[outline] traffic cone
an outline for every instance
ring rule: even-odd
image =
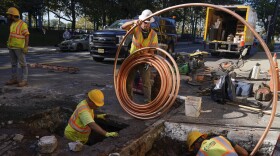
[[[280,88],[279,75],[279,71],[277,59],[277,55],[278,54],[274,53],[273,60],[273,62],[275,66],[276,74],[276,78],[278,81],[278,86],[277,84],[278,88],[277,90],[278,92]],[[272,71],[271,73],[272,69],[270,67],[270,72],[269,72],[271,76],[269,84],[271,92],[272,90],[273,92],[274,86],[273,85],[274,83],[272,79]]]

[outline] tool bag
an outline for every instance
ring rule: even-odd
[[[226,75],[220,76],[220,78],[218,82],[211,88],[211,99],[221,104],[225,104],[225,100],[227,99],[233,101],[236,97],[235,91],[235,87],[233,83],[232,82],[231,78],[227,73]]]
[[[255,92],[255,99],[259,101],[270,101],[272,99],[273,95],[271,91],[270,92],[270,87],[267,85],[263,83],[262,83]]]
[[[235,83],[236,89],[236,96],[249,97],[251,97],[253,94],[253,85],[255,84],[251,83],[250,83],[238,81]]]

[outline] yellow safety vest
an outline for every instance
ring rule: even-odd
[[[27,29],[27,24],[21,20],[20,20],[16,22],[13,22],[10,26],[10,33],[7,45],[10,48],[24,48],[25,44],[25,36],[29,34],[28,27]]]
[[[197,154],[197,156],[238,156],[234,149],[229,141],[222,136],[219,136],[212,138],[208,140],[204,140],[202,143],[200,148]]]
[[[151,28],[151,30],[147,38],[145,39],[144,39],[141,31],[141,27],[139,26],[137,26],[134,31],[134,33],[131,46],[130,52],[131,54],[135,51],[141,48],[146,47],[156,47],[158,46],[158,42],[157,33],[153,30]]]
[[[68,124],[65,130],[65,136],[69,139],[75,141],[81,141],[82,143],[86,143],[91,132],[91,128],[87,125],[84,126],[81,120],[80,119],[79,114],[85,111],[87,111],[91,114],[93,119],[94,119],[94,114],[93,110],[89,107],[85,99],[77,105],[76,109],[71,116],[68,122]]]

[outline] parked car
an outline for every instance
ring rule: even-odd
[[[7,18],[3,17],[5,16],[0,16],[0,24],[6,24],[7,22]]]
[[[89,35],[87,34],[83,34],[81,35],[73,35],[70,40],[66,40],[61,42],[59,45],[60,50],[63,51],[68,51],[66,50],[73,51],[78,51],[89,50]]]
[[[97,31],[92,34],[90,44],[90,53],[94,60],[97,61],[103,61],[105,57],[106,58],[114,58],[116,54],[117,49],[124,36],[126,33],[126,31],[121,29],[121,27],[125,22],[133,20],[134,19],[121,19],[123,20],[118,20],[108,27],[107,27],[103,30]],[[168,18],[159,17],[155,16],[155,20],[156,21],[151,24],[151,28],[157,32],[158,36],[159,43],[166,44],[168,48],[167,48],[169,53],[173,53],[174,52],[175,44],[177,41],[177,37],[175,21],[174,19]],[[129,51],[132,41],[132,35],[129,35],[126,39],[123,45],[119,55],[119,58],[125,58],[129,55]],[[138,17],[135,18],[138,19]]]

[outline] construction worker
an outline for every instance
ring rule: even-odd
[[[90,136],[91,130],[92,130],[104,136],[109,137],[117,137],[119,133],[115,132],[107,132],[101,128],[98,124],[95,123],[94,118],[99,118],[105,120],[105,118],[106,114],[101,114],[95,115],[93,111],[104,105],[104,95],[101,90],[96,89],[89,91],[87,98],[79,103],[70,118],[64,132],[65,137],[73,141],[79,141],[84,144],[88,142],[89,134]]]
[[[200,156],[248,156],[248,152],[245,149],[222,136],[216,136],[218,135],[212,136],[205,134],[203,134],[198,131],[192,131],[188,134],[187,138],[187,142],[188,150],[194,153],[195,155]]]
[[[7,47],[8,47],[11,60],[12,70],[12,76],[10,80],[6,82],[6,85],[10,85],[17,84],[19,88],[20,87],[27,86],[28,69],[26,61],[26,55],[28,51],[29,37],[29,33],[27,24],[20,19],[19,10],[14,7],[10,7],[6,13],[8,19],[11,24],[10,27],[10,33],[9,38],[7,42]],[[17,76],[17,72],[18,64],[20,64],[22,71],[19,73],[21,73],[21,77],[20,78]]]
[[[122,25],[122,29],[127,30],[129,30],[134,24],[138,24],[141,23],[141,25],[139,25],[132,31],[133,37],[131,46],[130,50],[130,54],[134,53],[135,51],[144,47],[158,47],[158,38],[157,33],[153,30],[151,28],[151,23],[155,21],[156,20],[152,17],[144,21],[143,20],[147,17],[151,15],[153,13],[149,10],[147,9],[142,12],[143,13],[139,16],[139,20],[135,20],[127,22]],[[139,69],[142,78],[143,86],[144,98],[145,98],[144,102],[150,102],[151,100],[151,86],[150,77],[151,73],[150,68],[147,64],[140,64],[130,71],[130,73],[127,79],[127,90],[130,97],[133,101],[133,93],[132,88],[136,73]]]

